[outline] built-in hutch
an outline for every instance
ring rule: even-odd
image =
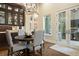
[[[6,32],[7,29],[12,30],[12,27],[15,26],[19,27],[24,26],[25,18],[25,14],[24,16],[25,12],[25,7],[19,4],[13,3],[0,3],[0,48],[3,47],[7,47],[8,46],[6,36],[5,32],[6,34],[5,30]],[[14,36],[18,35],[18,33],[16,32],[12,32],[11,30],[13,40],[15,44]]]
[[[23,6],[17,4],[9,3],[0,3],[0,24],[3,25],[8,25],[17,26],[22,25],[23,27],[24,23],[24,10]]]

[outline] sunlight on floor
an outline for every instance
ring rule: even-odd
[[[53,45],[55,46],[51,46],[50,48],[60,52],[71,56],[79,56],[79,51],[75,49],[64,46],[58,45]]]

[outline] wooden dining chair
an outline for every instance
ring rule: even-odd
[[[14,55],[17,51],[18,53],[16,54],[20,55],[20,52],[26,49],[27,48],[26,45],[21,44],[17,43],[18,44],[13,44],[12,38],[11,34],[9,30],[7,30],[6,33],[6,35],[9,47],[8,48],[8,55]]]
[[[35,51],[36,53],[39,49],[41,56],[42,54],[43,43],[42,42],[44,38],[44,32],[42,31],[36,31],[34,35],[34,42],[28,46],[31,51],[33,51],[33,55],[35,55]]]

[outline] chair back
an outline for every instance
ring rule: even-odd
[[[7,30],[6,33],[7,40],[10,47],[13,47],[13,43],[11,34],[9,30]]]
[[[25,31],[23,29],[19,29],[18,32],[18,36],[24,36],[25,35]]]
[[[42,44],[42,42],[44,38],[44,32],[42,31],[36,31],[34,35],[34,46],[40,46],[38,45]]]

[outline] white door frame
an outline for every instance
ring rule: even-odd
[[[56,15],[57,21],[57,31],[58,29],[57,34],[59,31],[59,27],[58,14],[61,12],[66,11],[66,16],[67,14],[66,21],[66,30],[70,30],[71,32],[71,15],[70,10],[74,9],[79,8],[79,5],[75,6],[74,6],[65,10],[57,11]],[[66,45],[73,48],[76,48],[76,46],[79,47],[79,43],[71,40],[71,34],[67,33],[66,33],[66,40],[67,44]],[[59,43],[61,43],[62,39],[58,41],[61,42]],[[58,38],[56,39],[58,40]],[[68,26],[67,27],[67,25],[68,25]],[[58,36],[57,35],[57,37],[58,37]],[[65,43],[64,42],[64,44],[65,44]],[[75,44],[74,45],[74,43],[75,43]],[[73,46],[72,47],[72,45],[73,45]],[[78,49],[79,49],[79,48],[78,47]]]

